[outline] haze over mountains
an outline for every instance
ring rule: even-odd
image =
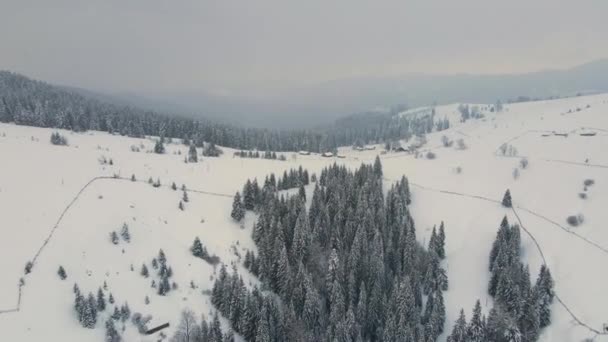
[[[492,103],[499,99],[505,102],[518,97],[541,98],[570,96],[580,93],[594,93],[608,91],[608,58],[567,69],[548,70],[521,74],[484,75],[472,74],[438,75],[421,73],[390,77],[365,77],[334,80],[307,86],[287,88],[275,91],[252,95],[243,94],[214,94],[209,92],[181,91],[150,93],[130,93],[108,94],[107,100],[129,104],[159,111],[189,115],[257,127],[288,128],[305,128],[327,123],[350,114],[376,110],[384,110],[397,105],[417,106],[461,102]]]

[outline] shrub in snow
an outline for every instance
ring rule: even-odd
[[[522,169],[526,169],[529,163],[528,159],[524,157],[520,161],[520,165]]]
[[[584,182],[585,187],[588,187],[594,185],[594,183],[595,183],[593,179],[585,179]]]
[[[583,199],[587,199],[587,194],[583,192],[578,194],[579,198]]]
[[[443,135],[441,138],[442,143],[444,147],[448,147],[452,146],[453,142],[453,141],[448,138],[447,136]]]
[[[436,154],[434,152],[430,151],[426,153],[426,158],[430,160],[432,160],[436,158]]]
[[[455,168],[454,167],[454,172],[457,174],[461,174],[462,172],[462,168],[463,167],[459,166]]]
[[[54,145],[64,146],[68,145],[68,143],[67,138],[66,138],[59,133],[57,132],[55,132],[51,134],[50,142]]]
[[[25,269],[25,274],[29,274],[31,271],[33,267],[33,263],[30,261],[29,260],[26,264]]]
[[[65,280],[67,277],[67,275],[65,269],[64,270],[63,266],[59,266],[57,273],[61,280]]]
[[[520,172],[519,174],[519,170],[518,168],[514,168],[512,175],[513,175],[513,179],[517,180],[519,178]]]
[[[576,227],[583,223],[584,221],[584,216],[581,214],[577,214],[579,215],[574,215],[568,216],[566,220],[568,224],[569,224],[574,227]]]
[[[134,312],[131,318],[132,323],[135,325],[140,333],[143,334],[148,330],[147,327],[148,322],[152,319],[152,316],[148,315],[148,316],[143,317],[141,313],[136,312],[135,314]],[[145,297],[149,300],[147,296]]]
[[[465,150],[467,148],[466,144],[462,138],[458,139],[456,143],[457,143],[457,149],[461,150]]]

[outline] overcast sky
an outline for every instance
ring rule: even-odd
[[[8,69],[53,82],[102,90],[123,91],[205,90],[215,92],[238,89],[247,91],[360,76],[397,75],[409,72],[445,73],[509,73],[570,66],[608,56],[608,0],[444,0],[359,1],[355,0],[239,0],[0,0],[0,69]]]

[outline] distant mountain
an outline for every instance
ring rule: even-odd
[[[447,75],[419,74],[414,73],[395,77],[366,77],[334,80],[304,87],[285,89],[266,96],[251,97],[241,96],[220,96],[199,92],[180,92],[140,95],[138,105],[154,108],[162,103],[174,112],[199,115],[227,122],[238,122],[249,126],[290,128],[299,127],[310,127],[331,122],[336,119],[355,113],[366,112],[376,108],[386,108],[406,104],[411,107],[435,104],[444,104],[456,102],[479,102],[492,103],[499,99],[505,101],[519,97],[538,98],[569,96],[579,93],[608,92],[608,58],[564,70],[550,70],[520,74],[486,75],[465,74]]]

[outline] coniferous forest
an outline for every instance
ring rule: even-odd
[[[309,129],[279,130],[245,127],[154,112],[137,108],[105,102],[67,88],[55,86],[40,81],[36,81],[15,73],[0,71],[0,122],[12,122],[21,125],[67,129],[79,132],[90,130],[96,130],[133,137],[154,136],[183,139],[192,142],[198,147],[202,147],[204,142],[244,150],[277,151],[294,151],[305,150],[315,152],[331,151],[340,146],[347,146],[355,144],[380,143],[402,139],[408,139],[415,134],[422,135],[444,126],[445,118],[438,118],[439,125],[435,123],[434,113],[415,117],[400,117],[393,113],[379,114],[375,113],[357,114],[328,125]]]
[[[223,266],[213,287],[212,303],[230,322],[233,329],[248,341],[434,341],[443,331],[445,316],[443,293],[448,287],[447,275],[440,262],[444,256],[445,234],[442,226],[440,235],[434,233],[427,249],[417,242],[415,225],[408,209],[411,200],[408,182],[405,177],[391,187],[384,199],[381,167],[379,160],[373,165],[363,165],[353,172],[342,166],[334,165],[323,170],[314,188],[308,210],[303,192],[287,197],[279,194],[276,177],[268,177],[260,191],[253,191],[253,209],[259,216],[252,233],[258,252],[245,254],[244,266],[261,279],[261,286],[248,289],[235,269],[230,272]],[[304,185],[303,178],[296,178],[292,187]]]

